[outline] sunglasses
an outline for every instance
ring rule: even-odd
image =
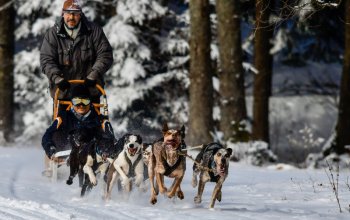
[[[91,99],[83,98],[73,98],[72,101],[73,105],[76,106],[81,105],[85,106],[89,105],[91,101],[89,100]]]

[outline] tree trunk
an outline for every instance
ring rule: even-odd
[[[254,98],[253,105],[253,123],[252,136],[254,140],[261,140],[269,143],[269,98],[271,95],[272,73],[272,68],[273,58],[270,53],[271,46],[270,41],[273,35],[273,26],[269,24],[269,19],[271,8],[272,8],[270,0],[256,0],[256,23],[254,51],[254,58],[255,66],[258,72],[255,76],[254,81],[254,89],[253,94]]]
[[[14,21],[14,12],[13,3],[9,4],[10,0],[0,0],[0,8],[3,8],[0,11],[0,76],[0,131],[2,131],[5,138],[8,142],[10,140],[10,136],[12,132],[14,120],[13,115],[14,110],[13,91],[13,73],[14,41],[14,30],[15,26]]]
[[[190,49],[190,65],[189,112],[189,132],[187,136],[187,141],[189,145],[194,145],[212,142],[211,132],[213,131],[213,120],[212,116],[213,100],[213,92],[212,77],[211,64],[210,51],[211,35],[209,13],[209,0],[191,0],[190,3]]]
[[[220,83],[220,110],[221,114],[220,129],[224,134],[224,138],[226,141],[233,138],[233,136],[237,136],[237,132],[239,132],[239,128],[237,127],[247,116],[245,100],[244,79],[244,72],[242,64],[242,58],[241,37],[239,0],[219,0],[216,5],[217,9],[218,23],[218,39],[220,58],[220,69],[219,73]]]
[[[341,154],[346,152],[345,145],[350,145],[350,137],[349,133],[350,129],[350,101],[349,103],[350,97],[350,0],[346,0],[345,5],[345,16],[346,16],[344,24],[345,24],[345,47],[344,54],[343,69],[340,88],[340,95],[338,113],[338,119],[336,129],[336,138],[333,144],[332,143],[332,148],[336,153]]]

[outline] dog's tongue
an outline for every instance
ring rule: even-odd
[[[134,154],[136,153],[137,149],[135,148],[129,148],[129,153],[133,155]]]

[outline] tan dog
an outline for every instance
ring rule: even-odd
[[[180,155],[181,147],[185,146],[183,140],[185,136],[185,130],[184,126],[178,130],[169,129],[166,123],[165,123],[162,130],[163,136],[163,141],[154,142],[152,150],[152,154],[149,160],[148,169],[148,173],[150,182],[151,190],[151,198],[150,200],[151,204],[155,204],[157,201],[158,190],[156,190],[154,182],[154,177],[155,175],[159,192],[163,194],[167,192],[167,197],[172,198],[176,193],[178,198],[183,199],[184,195],[181,189],[180,185],[184,176],[186,168],[186,161],[184,156]],[[174,179],[173,183],[169,191],[167,189],[164,184],[164,176]]]
[[[208,207],[213,208],[216,200],[221,201],[222,195],[221,190],[223,183],[228,175],[229,161],[232,153],[232,149],[228,148],[226,149],[221,145],[217,143],[209,143],[211,144],[204,145],[201,151],[197,156],[194,163],[193,168],[192,186],[196,187],[198,183],[197,178],[198,174],[200,176],[198,188],[198,192],[194,199],[195,204],[201,203],[202,199],[202,195],[204,190],[205,184],[208,182],[215,182],[216,184],[212,194],[210,206]]]

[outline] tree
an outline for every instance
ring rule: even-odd
[[[188,143],[191,145],[212,142],[211,132],[213,129],[212,107],[213,103],[213,93],[212,76],[210,52],[211,35],[209,13],[209,0],[191,0],[190,3],[190,69],[189,108],[189,126]]]
[[[240,8],[239,10],[240,1],[236,0],[230,1],[225,1],[219,0],[216,5],[217,9],[218,23],[218,39],[220,58],[220,69],[219,73],[220,83],[220,109],[221,115],[220,126],[220,130],[223,131],[225,140],[229,140],[232,136],[238,132],[238,126],[247,116],[245,100],[244,76],[244,72],[242,64],[241,32],[240,21]]]
[[[0,62],[0,124],[0,130],[3,131],[3,135],[8,142],[13,129],[14,118],[13,115],[14,110],[13,85],[14,80],[13,77],[13,72],[14,64],[13,66],[14,50],[14,14],[13,1],[7,0],[0,0]]]
[[[271,6],[272,1],[268,0],[256,0],[256,17],[254,47],[254,63],[256,68],[258,72],[255,76],[254,81],[253,98],[254,96],[253,107],[253,123],[252,136],[254,140],[261,140],[269,143],[269,98],[271,94],[272,74],[272,69],[273,59],[270,53],[271,45],[270,41],[273,35],[273,26],[269,23],[269,19],[271,11],[272,5]]]
[[[350,96],[350,0],[346,0],[345,5],[345,44],[344,55],[343,68],[340,89],[340,95],[338,113],[338,117],[336,129],[336,137],[334,141],[330,150],[334,151],[338,154],[341,154],[347,151],[346,150],[345,146],[350,144],[350,135],[348,134],[350,129],[350,102],[349,104]],[[326,152],[327,155],[330,152]]]

